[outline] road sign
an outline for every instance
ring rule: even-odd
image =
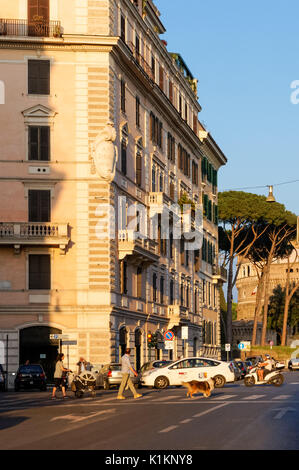
[[[166,341],[173,341],[174,339],[174,333],[170,330],[168,330],[164,333],[164,337]]]
[[[182,326],[181,329],[181,339],[188,340],[188,326]]]
[[[231,344],[225,344],[225,350],[226,352],[230,352],[231,350]]]
[[[238,348],[242,351],[250,351],[251,349],[251,342],[249,341],[243,341],[238,344]]]
[[[171,341],[167,340],[166,342],[165,340],[165,350],[174,350],[174,341]]]

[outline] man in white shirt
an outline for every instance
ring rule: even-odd
[[[128,386],[132,392],[134,396],[134,398],[138,398],[142,396],[142,395],[137,393],[135,388],[130,377],[130,372],[131,372],[137,377],[138,375],[131,365],[130,360],[130,355],[131,349],[127,348],[125,353],[122,357],[121,359],[122,367],[121,371],[123,376],[122,379],[118,393],[117,399],[125,399],[124,395],[123,397],[123,392],[127,385]]]

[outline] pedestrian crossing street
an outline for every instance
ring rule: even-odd
[[[177,391],[173,393],[153,392],[149,392],[145,391],[142,397],[135,400],[132,396],[128,396],[126,400],[119,402],[116,393],[107,397],[103,396],[99,396],[92,398],[87,396],[81,399],[77,399],[71,395],[69,400],[59,399],[53,402],[50,397],[36,397],[32,396],[20,397],[11,396],[0,400],[0,408],[1,412],[17,409],[32,407],[47,406],[69,408],[79,405],[83,407],[105,406],[116,405],[121,406],[125,403],[128,405],[140,406],[148,404],[166,405],[179,404],[193,404],[197,402],[206,402],[204,403],[219,402],[246,403],[264,401],[264,402],[281,401],[296,401],[294,395],[280,394],[275,395],[266,393],[260,394],[238,394],[214,393],[211,397],[206,398],[202,395],[195,395],[192,399],[186,396],[184,392],[178,393]]]

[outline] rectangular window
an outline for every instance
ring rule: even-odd
[[[51,190],[28,190],[28,206],[29,222],[51,222]]]
[[[137,151],[136,158],[136,182],[137,186],[141,187],[142,185],[142,157],[140,153],[138,152]]]
[[[50,161],[50,126],[30,126],[28,130],[28,159],[38,161]]]
[[[170,80],[169,82],[169,99],[172,104],[173,104],[173,84]]]
[[[136,126],[139,127],[140,127],[140,101],[139,97],[136,97]]]
[[[137,298],[141,299],[142,297],[142,269],[143,268],[139,267],[137,269]]]
[[[122,140],[121,147],[121,171],[125,176],[127,173],[127,145],[125,140]]]
[[[160,64],[159,73],[159,86],[162,91],[164,91],[164,70],[162,66]]]
[[[121,294],[126,294],[128,293],[127,284],[127,265],[126,261],[121,261],[120,264],[120,276],[121,280],[120,285]]]
[[[121,80],[121,111],[125,113],[126,109],[126,85],[124,80]]]
[[[160,280],[160,303],[163,304],[164,304],[164,277],[161,277]]]
[[[126,39],[126,21],[124,16],[122,14],[121,17],[121,38],[125,43]]]
[[[51,272],[50,255],[29,255],[29,290],[51,290]]]
[[[50,95],[50,60],[28,60],[28,94],[33,94]]]
[[[152,77],[153,81],[155,81],[156,69],[156,64],[155,66],[156,60],[155,62],[155,58],[152,54],[151,65],[151,69]]]

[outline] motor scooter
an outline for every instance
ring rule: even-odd
[[[255,385],[269,385],[280,386],[282,385],[284,381],[284,377],[280,372],[275,370],[273,371],[265,371],[266,373],[263,380],[259,380],[258,374],[257,369],[258,371],[258,366],[256,366],[251,369],[249,373],[245,375],[244,382],[245,386],[250,387],[254,386]]]

